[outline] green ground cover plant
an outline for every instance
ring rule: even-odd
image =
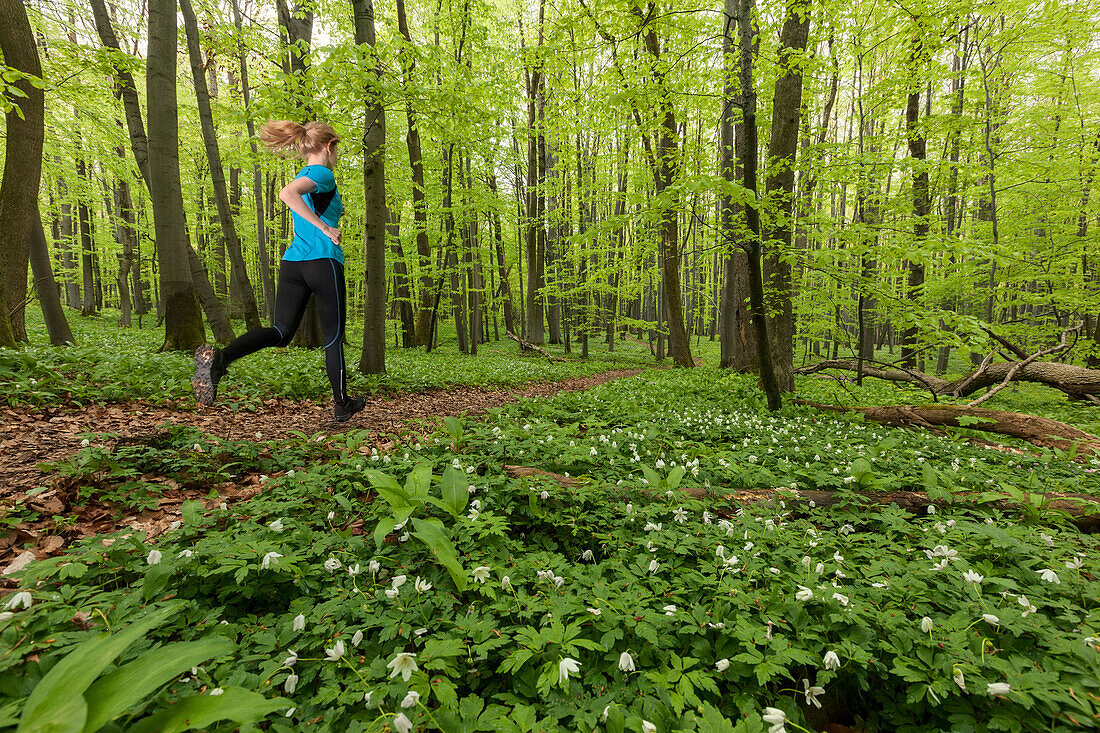
[[[179,611],[118,657],[120,666],[164,645],[226,639],[236,648],[195,667],[126,709],[118,725],[138,725],[183,700],[236,688],[287,701],[259,723],[222,723],[222,729],[517,731],[595,730],[731,731],[817,730],[834,721],[878,731],[1076,730],[1096,725],[1100,711],[1100,557],[1095,539],[1070,526],[982,509],[944,508],[916,516],[896,508],[861,508],[861,491],[889,488],[927,489],[930,479],[943,494],[985,486],[1069,487],[1097,493],[1095,469],[1059,458],[1020,456],[798,409],[765,415],[751,378],[703,370],[650,373],[578,393],[520,402],[475,421],[450,420],[438,434],[383,454],[368,449],[364,433],[350,432],[329,443],[331,462],[305,452],[251,501],[207,510],[190,501],[180,527],[149,545],[138,534],[86,542],[67,555],[28,566],[0,624],[0,694],[10,726],[49,671],[95,632],[124,629],[164,602],[183,603]],[[793,486],[848,492],[847,508],[795,510],[783,501],[741,509],[723,499],[723,488]],[[570,489],[545,479],[508,477],[504,464],[530,465],[579,479]],[[275,447],[289,456],[314,439],[304,436]],[[712,488],[701,502],[677,490],[686,485]]]
[[[40,314],[28,314],[32,344],[20,350],[0,349],[0,381],[11,386],[1,398],[8,406],[107,403],[137,400],[185,407],[194,403],[190,382],[193,367],[192,356],[176,352],[156,353],[164,334],[149,323],[146,328],[118,329],[108,311],[100,318],[71,318],[77,346],[58,348],[48,346]],[[612,369],[652,366],[646,347],[623,341],[612,354],[593,343],[592,358],[583,361],[574,354],[565,362],[551,363],[541,355],[519,356],[517,344],[509,340],[481,344],[476,359],[460,354],[453,342],[453,326],[442,326],[441,346],[429,355],[422,350],[392,349],[387,355],[387,375],[365,375],[349,370],[349,389],[354,393],[409,392],[466,387],[494,389],[519,386],[533,382],[584,376]],[[235,364],[219,388],[219,400],[247,407],[267,398],[326,399],[332,395],[324,373],[324,359],[322,351],[293,348],[265,350]],[[562,346],[548,346],[552,353],[564,357]],[[355,343],[348,344],[349,361],[354,360]],[[349,329],[349,333],[361,333],[361,327]]]

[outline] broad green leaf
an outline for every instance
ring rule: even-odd
[[[432,476],[432,468],[430,463],[421,463],[414,467],[406,479],[405,487],[405,491],[408,496],[412,498],[420,498],[428,495],[430,488]]]
[[[260,694],[239,688],[226,688],[221,695],[198,695],[190,697],[141,721],[129,729],[128,733],[174,733],[205,728],[218,721],[229,720],[238,723],[254,722],[273,712],[290,707],[294,703],[286,698],[278,697],[269,699]]]
[[[469,497],[468,490],[468,483],[464,471],[448,466],[444,471],[442,479],[442,494],[444,503],[450,507],[449,511],[456,517],[464,512]]]
[[[465,589],[467,582],[464,570],[458,559],[457,552],[453,543],[446,534],[442,524],[438,519],[431,518],[425,519],[411,518],[414,529],[412,534],[426,544],[434,555],[447,570],[451,576],[457,588],[461,591]]]
[[[372,486],[382,498],[386,500],[395,512],[408,507],[413,503],[411,498],[394,478],[382,472],[373,470],[367,470],[363,472],[368,476]]]
[[[88,704],[84,733],[93,733],[168,682],[192,667],[212,658],[222,656],[234,650],[236,646],[234,642],[224,637],[215,637],[199,641],[169,644],[149,651],[96,681],[85,693]]]
[[[51,669],[34,688],[26,703],[17,733],[59,733],[63,731],[83,731],[87,713],[83,694],[93,683],[102,671],[129,646],[148,632],[168,619],[182,608],[184,602],[176,602],[157,609],[117,633],[100,635],[78,645]]]
[[[676,489],[679,485],[685,474],[685,468],[681,465],[672,469],[666,480],[666,485],[668,489]]]

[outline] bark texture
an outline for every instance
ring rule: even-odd
[[[3,178],[0,182],[0,231],[4,234],[5,246],[0,249],[0,346],[14,347],[16,341],[27,341],[24,315],[27,292],[27,277],[31,238],[37,222],[37,199],[39,191],[44,130],[44,91],[24,79],[14,85],[26,96],[13,98],[15,106],[6,114],[4,162]],[[36,78],[41,77],[41,66],[34,38],[22,0],[0,0],[0,48],[6,65]]]

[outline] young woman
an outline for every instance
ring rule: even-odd
[[[298,328],[311,294],[315,297],[325,339],[326,367],[335,400],[334,421],[343,423],[365,406],[365,399],[358,397],[349,397],[346,390],[346,370],[342,344],[346,318],[346,293],[339,223],[343,208],[333,174],[337,161],[339,139],[329,124],[314,121],[301,124],[291,121],[269,121],[261,128],[260,138],[272,151],[290,153],[304,159],[305,167],[278,194],[292,212],[294,236],[281,261],[276,293],[274,320],[271,327],[254,329],[236,339],[223,350],[206,343],[195,351],[195,373],[192,382],[197,401],[210,406],[216,398],[218,383],[232,362],[266,347],[287,347]]]

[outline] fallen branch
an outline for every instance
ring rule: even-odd
[[[987,502],[983,497],[989,494],[953,494],[951,501],[931,500],[925,492],[900,491],[857,494],[846,492],[821,490],[780,488],[730,490],[715,487],[709,493],[735,503],[748,505],[769,502],[783,501],[790,507],[805,506],[827,508],[853,502],[881,506],[898,506],[916,514],[926,515],[931,504],[941,507],[964,506],[969,508],[990,507],[1005,511],[1017,511],[1021,505],[1008,497]],[[1063,512],[1069,516],[1072,523],[1084,532],[1100,532],[1100,499],[1093,496],[1074,494],[1058,494],[1049,496],[1041,506],[1043,510]],[[548,480],[567,488],[575,488],[578,484],[577,479],[531,467],[507,465],[503,468],[507,475],[514,477],[536,477]],[[704,497],[708,492],[699,487],[682,487],[679,492],[698,498]],[[653,489],[643,489],[643,493],[653,493]]]
[[[507,336],[518,343],[522,350],[529,350],[538,352],[547,358],[552,362],[564,362],[568,360],[561,357],[551,354],[544,349],[538,346],[525,341],[514,334],[510,332],[506,332]]]
[[[968,403],[967,407],[973,408],[987,400],[1006,387],[1015,377],[1018,372],[1041,357],[1063,350],[1067,347],[1068,334],[1081,328],[1083,323],[1079,322],[1075,327],[1063,331],[1058,345],[1038,352],[1015,364],[1009,371],[1002,382],[988,391],[985,395]]]
[[[1078,457],[1100,454],[1100,438],[1068,424],[1046,418],[1026,414],[975,407],[951,405],[852,407],[822,404],[796,399],[793,403],[836,412],[859,412],[868,420],[896,427],[917,426],[927,428],[940,426],[961,427],[1019,438],[1040,447],[1055,448],[1068,451],[1076,445]]]

